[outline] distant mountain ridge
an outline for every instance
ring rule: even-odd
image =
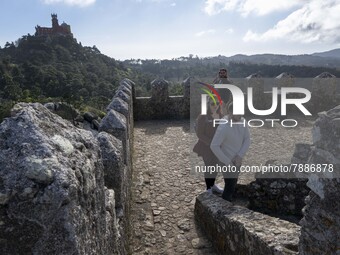
[[[225,63],[236,62],[252,64],[280,65],[294,65],[301,66],[324,67],[335,67],[340,68],[340,49],[334,49],[334,50],[323,52],[310,54],[294,55],[272,54],[263,54],[247,55],[239,54],[229,57],[221,56],[205,58],[208,62],[213,63],[218,63],[220,62]]]
[[[314,56],[324,57],[329,58],[340,58],[340,49],[334,49],[329,51],[317,53],[311,54]]]

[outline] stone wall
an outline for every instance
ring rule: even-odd
[[[311,164],[315,163],[334,164],[334,170],[332,173],[314,174],[310,176],[307,185],[311,190],[306,200],[306,206],[303,211],[304,218],[300,222],[302,227],[300,240],[299,249],[301,255],[332,254],[339,254],[340,248],[340,233],[339,229],[340,223],[340,201],[339,197],[340,191],[340,137],[340,105],[333,109],[319,114],[319,117],[313,128],[313,143],[315,147],[312,149],[311,156],[307,162]]]
[[[137,120],[167,119],[189,119],[190,113],[190,83],[191,81],[189,77],[183,82],[184,90],[184,96],[169,96],[168,89],[169,84],[168,81],[161,79],[157,79],[152,82],[151,87],[151,97],[138,97],[134,99],[134,119]]]
[[[268,255],[273,254],[277,255],[282,254],[298,254],[298,247],[300,228],[298,225],[259,213],[250,210],[241,206],[235,206],[219,197],[208,193],[203,193],[196,198],[195,209],[195,217],[197,220],[197,225],[204,230],[216,249],[218,254],[234,255],[245,254],[264,254]]]
[[[338,254],[340,250],[339,242],[340,238],[339,228],[340,224],[340,202],[339,197],[340,189],[340,105],[326,112],[321,112],[313,127],[313,144],[297,144],[291,162],[297,164],[333,164],[333,172],[297,175],[291,179],[283,178],[258,178],[248,186],[243,187],[238,191],[249,198],[250,208],[273,214],[295,222],[297,218],[286,217],[292,215],[299,216],[303,213],[303,218],[300,222],[301,228],[296,224],[270,217],[243,207],[233,205],[216,196],[204,193],[197,197],[195,207],[195,215],[198,225],[204,229],[217,248],[219,254],[298,254],[305,255],[328,254]]]
[[[264,178],[258,178],[248,186],[248,190],[249,208],[260,211],[265,213],[279,215],[294,215],[299,217],[302,216],[302,209],[305,205],[304,201],[310,189],[306,185],[307,180],[303,179],[293,178],[295,179],[277,178],[278,179]]]
[[[253,87],[253,105],[255,109],[264,110],[270,109],[273,101],[271,87],[275,86],[279,88],[286,87],[307,87],[312,94],[312,98],[309,102],[305,104],[306,108],[313,114],[336,106],[340,99],[340,91],[336,89],[339,81],[334,75],[327,73],[323,73],[312,79],[296,79],[290,74],[286,73],[282,73],[274,79],[263,78],[260,74],[253,74],[243,79],[234,79],[234,82],[242,89],[244,93],[247,93],[246,87]],[[184,92],[184,96],[169,96],[168,88],[170,83],[163,79],[157,79],[151,82],[151,97],[140,97],[134,98],[134,120],[141,120],[172,119],[190,119],[190,86],[193,86],[198,80],[193,77],[190,77],[183,81]],[[281,113],[281,93],[279,90],[278,95],[278,105],[274,113],[266,117],[279,119],[282,118]],[[295,105],[287,105],[287,118],[291,116],[300,115],[300,111]],[[299,98],[304,97],[304,94],[290,94],[287,98]],[[246,106],[245,113],[246,117],[259,117],[252,114]],[[198,108],[191,113],[194,115],[200,114],[200,109]],[[247,104],[247,97],[244,96],[245,104]],[[198,102],[200,104],[200,98],[195,98]]]
[[[133,83],[128,80],[123,80],[110,106],[110,110],[101,123],[99,132],[91,132],[76,127],[70,122],[53,113],[40,104],[16,104],[12,111],[12,117],[4,120],[0,127],[0,254],[128,254],[128,230],[131,171],[132,121],[132,107]]]
[[[119,87],[109,106],[107,108],[107,114],[100,123],[99,130],[100,132],[104,132],[111,135],[111,139],[118,140],[120,143],[120,147],[122,150],[122,155],[119,159],[119,154],[112,158],[112,152],[117,148],[116,143],[105,143],[105,149],[107,156],[105,159],[104,164],[111,166],[109,172],[105,173],[105,185],[109,188],[114,189],[115,195],[117,216],[120,232],[123,237],[124,247],[128,248],[128,237],[130,234],[129,223],[131,194],[130,189],[132,185],[132,161],[133,139],[133,120],[134,122],[133,111],[134,83],[128,79],[124,79],[120,83]]]
[[[265,173],[267,174],[260,173],[255,175],[256,180],[250,184],[247,188],[249,203],[249,208],[270,214],[283,215],[287,216],[292,215],[300,217],[302,216],[302,209],[305,205],[305,199],[310,190],[306,184],[308,180],[307,178],[299,178],[293,173],[285,173],[281,174],[277,173],[273,174]],[[295,145],[295,150],[290,163],[297,164],[306,164],[311,155],[311,153],[313,146],[309,144],[303,144],[299,143]]]

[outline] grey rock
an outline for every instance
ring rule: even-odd
[[[127,161],[127,151],[129,150],[128,137],[128,130],[127,121],[124,115],[121,114],[113,110],[110,110],[104,118],[100,124],[99,129],[100,132],[104,131],[114,136],[120,140],[122,141],[123,148],[124,162],[126,165]]]
[[[156,79],[151,82],[151,87],[152,99],[159,102],[165,100],[167,100],[169,96],[168,88],[169,86],[169,82],[163,79]]]
[[[121,208],[124,206],[125,198],[128,194],[124,193],[123,186],[128,182],[127,177],[124,170],[123,157],[122,143],[121,141],[105,132],[100,132],[97,137],[100,146],[104,168],[104,174],[105,186],[115,191],[115,199],[117,208]]]
[[[121,85],[120,85],[117,90],[121,90],[122,91],[128,95],[131,96],[132,93],[131,88],[130,90],[127,86]]]
[[[340,189],[340,150],[339,146],[340,142],[340,130],[337,125],[334,125],[334,120],[340,118],[340,105],[328,111],[320,113],[313,128],[313,135],[315,147],[312,151],[312,155],[307,163],[312,164],[333,164],[333,171],[327,171],[319,173],[314,173],[310,175],[307,185],[311,188],[309,195],[306,199],[306,205],[303,210],[303,218],[300,223],[302,227],[299,248],[300,255],[333,254],[337,254],[339,250],[340,203],[339,197]]]
[[[130,102],[130,96],[123,91],[121,90],[117,90],[117,91],[114,96],[115,97],[121,98],[122,100],[129,104]]]
[[[204,238],[196,238],[192,240],[191,243],[194,249],[198,249],[209,248],[212,246],[210,242]]]
[[[132,90],[135,85],[136,84],[132,81],[126,78],[124,79],[120,82],[120,85],[127,87],[128,89],[132,91]]]
[[[7,203],[9,199],[9,195],[1,193],[0,194],[0,205],[4,205],[7,204]]]
[[[55,103],[52,102],[44,104],[45,107],[51,111],[55,111],[56,110],[56,106]]]
[[[55,158],[47,159],[39,159],[31,157],[26,157],[24,163],[27,167],[27,169],[25,175],[28,178],[38,183],[44,184],[48,184],[52,182],[53,180],[53,173],[51,169],[54,167],[57,167],[58,162]]]
[[[185,231],[189,231],[191,228],[190,224],[189,219],[184,219],[180,220],[177,224],[177,225],[181,230]]]
[[[54,114],[40,104],[28,104],[20,103],[15,106],[12,112],[13,117],[5,119],[0,126],[0,237],[1,241],[0,254],[110,254],[125,253],[120,240],[120,235],[115,213],[114,192],[104,188],[104,168],[99,144],[93,135],[89,132],[75,127],[69,122]]]
[[[93,120],[91,124],[91,128],[95,130],[99,130],[100,122],[97,120]]]
[[[292,158],[292,163],[299,164],[297,163],[301,163],[302,164],[307,162],[311,154],[312,146],[308,144],[304,144],[299,143],[295,144],[295,150],[293,155],[294,161]]]
[[[104,118],[100,124],[99,131],[104,131],[108,133],[113,135],[121,140],[122,140],[122,133],[126,132],[127,127],[126,120],[125,116],[121,114],[114,110],[110,110]]]
[[[114,110],[122,114],[127,118],[128,118],[129,113],[129,109],[128,105],[125,101],[118,97],[114,97],[112,101],[109,105],[106,110],[108,111],[110,110]]]
[[[98,116],[93,113],[89,112],[85,112],[83,115],[84,119],[90,123],[92,123],[93,120],[97,120],[98,118]]]
[[[162,237],[166,237],[167,234],[165,230],[160,230],[161,235]]]

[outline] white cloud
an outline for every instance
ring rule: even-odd
[[[216,31],[214,29],[211,29],[202,31],[196,33],[195,36],[200,37],[201,37],[208,34],[214,34]]]
[[[85,7],[93,4],[97,1],[95,0],[41,0],[46,4],[50,4],[61,3],[73,6],[76,6]]]
[[[224,31],[228,34],[230,34],[234,33],[234,29],[233,28],[229,28]]]
[[[233,10],[234,9],[238,6],[239,0],[206,0],[205,2],[205,6],[204,11],[209,15],[214,15],[219,13],[223,11]]]
[[[220,13],[224,11],[236,11],[240,13],[244,16],[246,16],[252,13],[259,15],[265,15],[277,11],[287,10],[295,6],[303,5],[302,4],[307,1],[301,0],[258,0],[205,0],[205,6],[204,11],[209,15],[214,15]]]
[[[336,43],[340,41],[340,0],[311,0],[299,9],[292,13],[284,19],[278,22],[275,26],[263,33],[257,33],[250,30],[247,32],[243,39],[245,41],[266,41],[278,39],[282,40],[304,42],[302,43],[321,42]]]
[[[177,4],[174,2],[170,4],[171,7],[175,7]]]

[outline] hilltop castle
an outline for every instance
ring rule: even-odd
[[[63,22],[60,26],[57,18],[57,14],[51,14],[52,20],[52,27],[41,27],[38,25],[35,27],[36,31],[35,35],[38,36],[57,35],[68,35],[73,36],[72,32],[71,34],[71,29],[70,25],[69,25],[64,22]]]

